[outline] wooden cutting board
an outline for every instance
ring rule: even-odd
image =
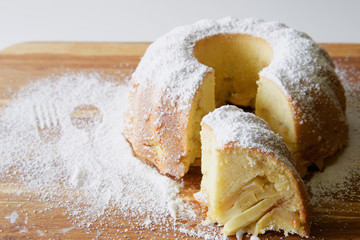
[[[145,43],[110,43],[35,42],[15,45],[0,51],[0,105],[6,104],[9,99],[8,88],[15,90],[32,80],[68,71],[74,72],[87,70],[102,72],[111,76],[119,77],[119,71],[123,74],[129,74],[135,69],[141,57],[149,44]],[[78,239],[90,239],[95,237],[104,238],[119,238],[117,224],[108,223],[102,226],[104,233],[99,236],[93,233],[87,233],[87,229],[81,229],[73,228],[71,221],[61,208],[43,211],[47,206],[33,198],[27,198],[17,195],[15,187],[6,187],[0,181],[0,239]],[[360,193],[359,184],[355,183],[354,192],[351,201],[345,197],[325,206],[320,207],[314,206],[314,222],[311,230],[314,239],[360,239]],[[342,60],[342,68],[356,68],[358,72],[360,68],[360,44],[322,44],[336,61]],[[198,167],[193,167],[184,179],[185,187],[182,196],[190,196],[199,189],[201,175]],[[162,237],[160,231],[150,231],[144,232],[130,231],[125,234],[127,238],[157,239]],[[281,235],[274,233],[269,233],[261,238],[268,239],[283,239]],[[185,236],[177,232],[178,235],[166,235],[165,239],[175,239],[180,236]],[[18,215],[15,222],[9,217],[15,210]],[[127,223],[123,219],[119,218],[114,221],[123,222],[125,228]],[[285,239],[301,239],[296,236],[291,236]],[[25,226],[27,231],[22,231]]]

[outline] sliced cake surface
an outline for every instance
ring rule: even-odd
[[[308,195],[303,182],[293,166],[291,153],[280,136],[276,134],[271,130],[266,122],[253,114],[244,112],[235,106],[223,106],[203,117],[201,134],[202,148],[202,163],[201,167],[203,175],[200,192],[195,195],[196,199],[208,207],[208,220],[224,225],[223,232],[228,235],[232,235],[239,231],[245,231],[254,235],[263,233],[268,230],[282,231],[286,234],[295,233],[301,236],[309,236],[311,213],[311,208]]]

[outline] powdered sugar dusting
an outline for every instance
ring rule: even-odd
[[[261,239],[256,236],[252,236],[251,235],[250,240],[259,240]]]
[[[37,230],[38,235],[41,237],[45,236],[45,233],[43,231],[39,230]]]
[[[301,164],[309,164],[315,160],[320,161],[344,145],[347,126],[345,112],[345,101],[342,87],[336,75],[333,63],[326,51],[306,34],[290,28],[278,22],[266,22],[262,20],[252,18],[241,20],[237,18],[229,17],[218,20],[202,20],[190,25],[178,27],[158,39],[150,45],[132,76],[129,102],[126,136],[133,146],[136,154],[156,164],[164,172],[177,177],[182,177],[188,166],[194,159],[196,151],[188,146],[188,139],[199,140],[189,134],[193,131],[187,131],[194,125],[191,110],[199,107],[196,102],[201,96],[201,89],[205,76],[217,70],[198,62],[195,55],[197,41],[221,34],[244,34],[264,39],[269,45],[273,52],[270,64],[258,73],[262,81],[276,84],[283,92],[288,101],[288,106],[293,115],[296,140],[290,143],[298,153],[294,155],[298,168],[306,168]],[[333,115],[329,124],[328,118],[329,114]],[[335,137],[339,141],[332,141]],[[308,157],[311,151],[313,156]]]
[[[351,188],[352,184],[357,190],[360,187],[358,179],[360,176],[360,166],[359,162],[360,150],[360,74],[357,68],[351,66],[346,68],[343,67],[343,61],[336,62],[337,65],[337,73],[341,80],[346,91],[347,105],[347,114],[349,126],[349,136],[348,143],[345,149],[339,154],[331,165],[326,167],[323,172],[316,173],[308,183],[307,185],[309,186],[312,193],[312,203],[318,206],[321,203],[334,201],[337,198],[351,198],[353,195]]]
[[[158,39],[150,45],[133,75],[134,83],[150,89],[158,88],[166,99],[180,110],[190,110],[190,104],[202,81],[204,75],[213,69],[198,62],[193,53],[193,48],[198,40],[218,34],[247,34],[265,39],[273,49],[274,55],[271,64],[258,74],[273,80],[288,94],[289,98],[296,102],[300,105],[300,111],[307,115],[311,114],[316,119],[316,112],[311,111],[314,100],[308,94],[315,89],[321,90],[326,94],[331,94],[331,89],[327,92],[328,78],[320,73],[335,70],[327,53],[306,34],[290,28],[280,22],[266,22],[260,19],[250,18],[242,20],[232,17],[228,17],[216,21],[212,20],[202,20],[190,25],[178,27]]]
[[[70,228],[65,228],[60,230],[60,233],[65,234],[70,231],[74,229],[76,227],[68,227]]]
[[[5,219],[8,219],[9,220],[11,224],[13,224],[17,221],[16,220],[19,216],[17,212],[18,211],[13,211],[11,214],[11,215],[5,217]]]
[[[22,194],[33,190],[40,200],[55,208],[64,207],[74,221],[74,227],[60,230],[65,234],[74,228],[90,228],[93,222],[106,216],[121,216],[133,223],[130,227],[134,229],[158,228],[165,232],[172,230],[186,232],[187,223],[173,225],[174,221],[184,219],[201,223],[191,206],[182,201],[177,195],[182,188],[182,182],[173,180],[161,174],[154,168],[134,157],[130,146],[122,135],[123,122],[122,117],[126,104],[128,85],[106,80],[99,73],[70,73],[59,76],[40,80],[25,87],[16,94],[4,110],[0,120],[0,180],[9,186],[21,184],[24,190]],[[200,236],[208,234],[204,227],[192,223],[193,231]],[[15,222],[15,212],[8,218]],[[44,236],[45,232],[38,230],[39,236]],[[216,231],[211,231],[213,238],[217,236]],[[96,229],[97,233],[102,234],[103,229]],[[118,234],[123,234],[127,231],[123,230]]]
[[[291,161],[292,157],[290,151],[285,144],[282,138],[271,130],[266,122],[252,113],[247,113],[240,109],[234,106],[227,105],[219,108],[210,113],[203,118],[202,123],[208,125],[213,130],[216,137],[216,147],[220,150],[225,148],[230,144],[243,148],[254,149],[267,154],[274,154],[275,157],[283,163],[293,168]]]

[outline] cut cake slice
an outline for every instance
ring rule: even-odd
[[[201,139],[202,145],[202,163],[201,167],[203,175],[200,192],[195,194],[195,198],[204,205],[208,207],[208,220],[223,225],[223,232],[228,235],[232,235],[239,231],[245,231],[254,235],[261,234],[268,230],[284,231],[285,236],[289,233],[295,233],[303,237],[309,236],[311,213],[311,208],[308,195],[304,184],[292,163],[292,154],[285,144],[282,138],[271,130],[266,122],[253,114],[244,112],[235,106],[223,106],[205,116],[202,121]]]

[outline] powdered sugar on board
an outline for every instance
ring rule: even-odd
[[[36,189],[40,199],[55,208],[64,207],[76,225],[75,229],[82,228],[97,232],[99,236],[105,235],[106,225],[91,230],[93,223],[99,219],[120,216],[133,220],[133,224],[127,229],[122,225],[117,226],[119,231],[116,237],[125,238],[127,232],[136,231],[140,234],[145,230],[160,229],[160,236],[167,238],[170,229],[192,236],[210,239],[220,238],[219,228],[199,225],[199,220],[192,208],[177,197],[177,192],[181,190],[182,184],[159,174],[151,167],[145,165],[133,156],[130,148],[121,135],[121,117],[127,93],[127,86],[102,80],[102,76],[98,74],[73,74],[69,73],[59,77],[44,79],[24,87],[3,110],[0,119],[0,177],[2,182],[11,186],[16,183],[22,183],[25,187],[17,193],[26,196],[26,189]],[[345,69],[338,65],[338,75],[343,78],[348,100],[348,117],[350,128],[349,144],[336,161],[321,173],[316,174],[309,183],[313,196],[313,203],[318,204],[320,200],[332,201],[334,193],[352,195],[348,184],[357,184],[351,180],[359,171],[359,141],[360,118],[359,93],[353,89],[359,89],[359,74],[356,69]],[[38,129],[38,124],[43,121],[43,128],[51,126],[52,118],[60,125],[58,132]],[[95,120],[89,123],[83,122],[80,110],[91,111],[91,116],[96,116]],[[14,212],[9,212],[6,216],[9,222],[16,217]],[[31,230],[31,226],[17,229],[24,234]],[[75,231],[72,226],[67,227],[61,234]],[[14,224],[20,222],[23,212],[15,211],[19,216]],[[50,236],[47,232],[40,230],[36,234]],[[336,169],[336,174],[332,173],[332,169]],[[29,224],[26,216],[25,225]],[[116,210],[108,211],[109,207]],[[140,206],[138,210],[135,206]]]
[[[77,228],[91,229],[92,223],[101,219],[119,216],[131,222],[130,227],[125,229],[119,224],[118,237],[124,237],[129,230],[158,229],[165,234],[172,231],[191,232],[185,222],[193,223],[191,234],[204,237],[215,238],[220,235],[215,231],[202,226],[196,226],[194,222],[201,223],[191,206],[183,202],[178,195],[183,186],[182,182],[173,180],[161,174],[154,168],[134,157],[130,146],[122,135],[122,113],[125,108],[128,89],[127,85],[104,80],[100,74],[92,73],[67,74],[43,79],[26,86],[16,94],[4,110],[0,120],[0,181],[10,186],[14,184],[23,186],[22,195],[31,190],[37,194],[39,199],[54,208],[62,207],[67,210]],[[99,235],[103,235],[104,229],[94,229]],[[42,231],[39,235],[46,234]]]
[[[13,211],[10,215],[5,217],[5,219],[9,219],[10,223],[15,223],[16,221],[16,220],[19,216],[17,212],[18,211]]]
[[[348,143],[344,150],[335,157],[330,165],[326,167],[324,171],[316,173],[307,184],[311,190],[312,196],[312,203],[316,206],[326,203],[337,201],[337,199],[345,199],[349,200],[357,198],[356,192],[360,187],[358,179],[360,178],[360,163],[359,159],[360,153],[360,73],[357,68],[346,66],[346,59],[335,61],[337,67],[336,71],[344,86],[346,92],[347,104],[347,115],[349,127],[349,136]]]

